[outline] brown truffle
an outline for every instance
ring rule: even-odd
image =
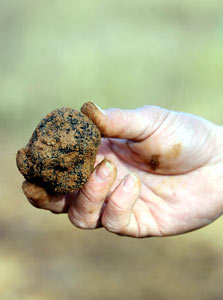
[[[49,113],[39,124],[33,133],[31,138],[26,147],[18,151],[16,160],[18,168],[28,182],[34,183],[43,187],[50,193],[59,194],[64,194],[81,188],[86,182],[90,175],[94,167],[97,151],[101,138],[100,131],[96,126],[87,116],[82,113],[70,108],[61,108]]]

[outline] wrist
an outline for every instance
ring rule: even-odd
[[[210,184],[212,188],[211,189],[214,196],[213,197],[213,202],[215,203],[214,207],[216,208],[216,218],[223,214],[223,126],[215,125],[214,124],[213,132],[214,130],[216,141],[216,148],[215,155],[213,155],[213,159],[210,162],[209,166],[209,170],[207,174],[207,178],[210,178]]]
[[[215,135],[216,145],[215,150],[216,148],[214,160],[218,163],[223,164],[223,126],[215,125],[214,126],[213,130]]]

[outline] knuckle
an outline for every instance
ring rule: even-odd
[[[106,217],[102,218],[102,224],[103,226],[107,231],[119,234],[123,234],[124,235],[126,233],[128,225],[121,222],[119,222],[116,220],[112,220],[112,218],[110,217]]]
[[[84,224],[80,215],[73,207],[71,207],[68,213],[68,216],[71,222],[75,227],[82,228],[83,225],[84,227]]]
[[[107,190],[104,188],[103,190],[99,190],[98,187],[94,187],[91,189],[88,187],[83,187],[83,188],[80,192],[80,197],[81,205],[85,211],[91,213],[89,210],[90,209],[91,211],[92,206],[96,209],[104,200],[106,198]]]
[[[76,227],[82,229],[90,229],[95,228],[96,221],[92,220],[88,220],[87,216],[83,215],[83,216],[76,210],[74,208],[69,210],[68,216],[72,224]]]
[[[102,224],[106,230],[110,232],[117,233],[119,232],[119,228],[117,227],[118,226],[110,222],[104,221],[102,221]]]
[[[82,229],[88,229],[88,227],[86,223],[81,221],[78,221],[74,219],[72,223],[76,226],[75,227]]]
[[[89,202],[93,201],[92,200],[92,197],[94,200],[94,193],[88,189],[84,187],[81,191],[83,197]]]
[[[126,208],[122,207],[121,202],[119,198],[113,197],[111,196],[109,201],[109,205],[110,205],[112,209],[116,211],[116,213],[120,213],[124,211],[126,210],[124,209]]]
[[[96,183],[93,184],[84,186],[81,190],[80,192],[85,199],[87,203],[94,202],[92,203],[99,202],[102,197],[103,195],[104,197],[104,191],[99,188]]]
[[[82,220],[80,220],[76,218],[72,215],[73,216],[69,215],[69,218],[71,222],[75,227],[83,229],[87,229],[88,227],[86,223]]]

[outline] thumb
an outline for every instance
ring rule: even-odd
[[[130,139],[136,141],[143,140],[152,134],[162,123],[166,118],[169,111],[155,106],[146,106],[133,110],[124,110],[116,108],[106,110],[106,111],[101,110],[98,106],[91,102],[87,102],[82,106],[81,111],[91,119],[101,132],[102,136],[107,137],[125,139]]]

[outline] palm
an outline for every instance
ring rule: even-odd
[[[177,130],[177,136],[174,132],[174,124],[166,130],[166,124],[151,136],[138,142],[130,142],[126,140],[110,139],[103,139],[99,150],[98,159],[102,155],[108,157],[116,164],[118,171],[116,180],[113,186],[113,190],[127,173],[132,172],[139,174],[142,184],[142,188],[141,195],[133,208],[131,222],[122,234],[141,237],[151,235],[171,235],[189,231],[205,225],[210,222],[213,218],[211,206],[213,202],[206,199],[213,196],[209,190],[209,185],[206,180],[206,174],[209,173],[209,179],[213,168],[211,167],[215,151],[215,146],[214,139],[207,128],[207,124],[199,119],[189,120],[187,115],[179,115],[180,122],[184,123],[182,118],[186,118],[185,122],[190,123],[190,130],[197,126],[198,120],[200,133],[197,136],[203,135],[203,139],[188,141],[188,145],[183,141],[183,137],[188,133],[188,126],[183,126]],[[160,140],[168,141],[172,140],[178,142],[174,144],[162,143],[162,148],[160,148]],[[203,213],[201,207],[205,207],[210,202],[210,209],[206,208]],[[205,144],[209,138],[209,147],[207,148]],[[151,155],[151,153],[159,153],[159,155]],[[167,136],[170,132],[173,136]]]

